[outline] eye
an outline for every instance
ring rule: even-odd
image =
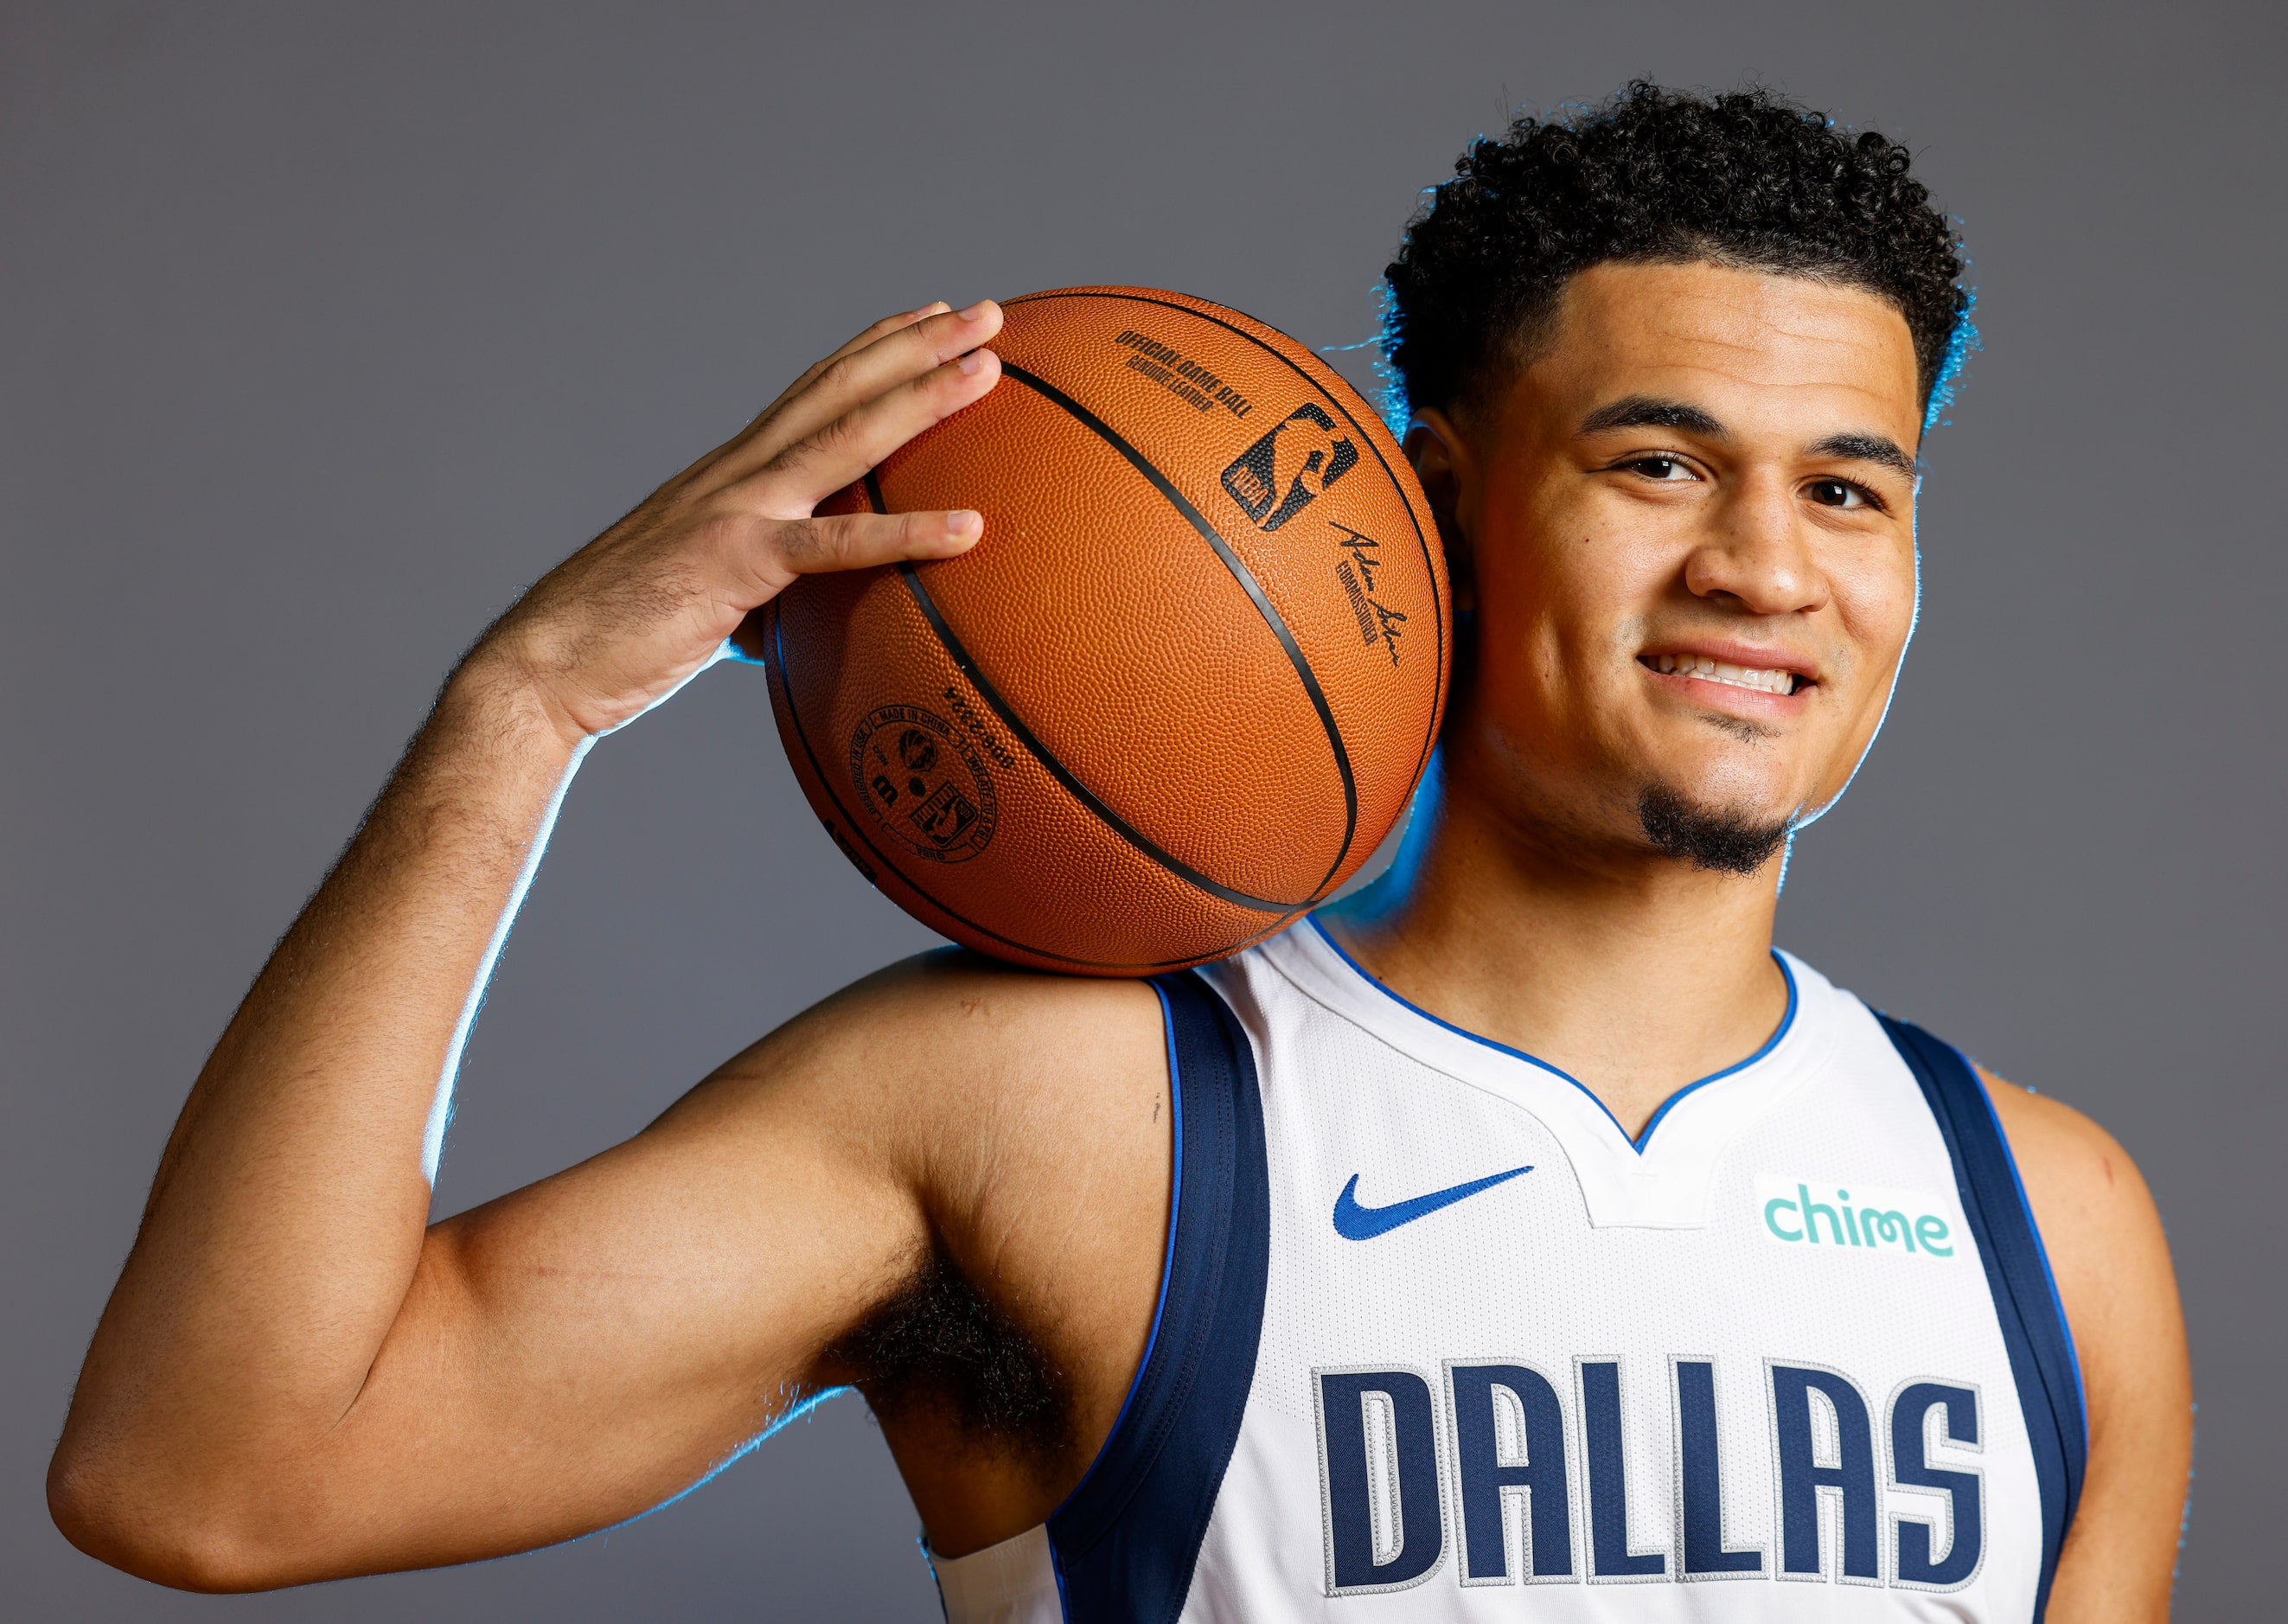
[[[1880,508],[1881,505],[1865,488],[1839,479],[1825,478],[1813,481],[1805,489],[1805,495],[1815,504],[1839,509]]]
[[[1655,454],[1629,459],[1617,466],[1655,482],[1690,482],[1698,477],[1680,458]]]

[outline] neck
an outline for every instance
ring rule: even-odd
[[[1441,762],[1426,779],[1399,858],[1381,880],[1320,914],[1332,934],[1370,974],[1440,1019],[1547,1061],[1593,1092],[1633,1137],[1677,1089],[1746,1058],[1770,1038],[1786,1010],[1786,983],[1769,953],[1780,866],[1776,857],[1752,877],[1713,873],[1647,850],[1587,850],[1580,839],[1520,820],[1447,779]]]

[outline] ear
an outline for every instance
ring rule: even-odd
[[[1474,577],[1470,521],[1475,511],[1476,466],[1466,439],[1443,409],[1430,408],[1414,412],[1407,426],[1402,445],[1433,510],[1444,549],[1457,610],[1464,613],[1474,609]]]

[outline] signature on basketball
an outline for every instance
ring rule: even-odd
[[[1399,642],[1408,616],[1373,599],[1375,572],[1383,567],[1379,541],[1331,519],[1328,523],[1339,535],[1336,570],[1366,645],[1384,644],[1394,666],[1399,662]]]

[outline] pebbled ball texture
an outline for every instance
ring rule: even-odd
[[[761,611],[757,632],[782,736],[807,798],[838,846],[872,883],[932,928],[977,950],[1043,970],[1134,975],[1216,959],[1281,929],[1344,883],[1402,816],[1434,744],[1450,677],[1450,609],[1442,554],[1426,503],[1385,426],[1330,366],[1276,330],[1208,301],[1151,289],[1057,290],[1006,301],[1002,382],[984,399],[916,439],[821,511],[975,508],[986,521],[981,544],[953,560],[804,578]]]

